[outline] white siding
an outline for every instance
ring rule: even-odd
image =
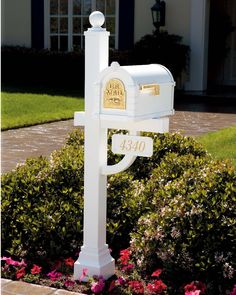
[[[17,45],[22,46],[31,47],[31,0],[2,0],[2,20],[1,18],[2,26],[2,45]]]

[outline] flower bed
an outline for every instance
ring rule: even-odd
[[[157,269],[148,277],[142,278],[137,270],[137,267],[132,260],[132,254],[129,248],[124,250],[120,251],[120,256],[117,262],[116,274],[107,281],[101,276],[88,277],[87,275],[88,269],[84,269],[82,274],[78,281],[73,279],[73,272],[74,260],[70,257],[66,259],[56,261],[48,264],[48,268],[43,269],[43,267],[23,260],[19,261],[15,260],[10,257],[2,257],[2,277],[14,280],[18,280],[61,289],[65,289],[69,291],[80,292],[86,294],[148,294],[172,294],[168,287],[163,281],[162,276],[165,277],[165,270],[161,269]],[[185,283],[180,289],[178,294],[191,295],[200,295],[207,294],[207,287],[204,282],[198,281],[194,281]],[[226,294],[236,295],[236,284],[232,291]],[[88,282],[81,282],[85,277]]]

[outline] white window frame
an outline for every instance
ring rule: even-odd
[[[44,48],[46,49],[50,49],[50,1],[48,0],[44,0]],[[68,51],[73,51],[73,23],[72,25],[73,17],[73,10],[72,3],[73,5],[73,0],[68,0],[68,34],[66,34],[68,37]],[[115,37],[115,49],[119,48],[118,47],[119,26],[119,0],[115,0],[115,6],[116,4],[115,11],[116,9],[115,16],[115,34],[110,35]],[[91,0],[92,2],[92,11],[96,11],[96,0]]]

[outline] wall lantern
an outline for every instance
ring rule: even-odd
[[[165,1],[157,0],[156,1],[156,2],[151,8],[153,23],[153,24],[158,31],[160,27],[161,26],[165,26],[165,15],[166,5]]]

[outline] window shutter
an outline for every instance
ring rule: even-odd
[[[120,0],[119,3],[119,48],[120,50],[129,49],[133,47],[134,43],[134,0]]]
[[[31,27],[32,33],[31,31],[32,37],[32,48],[41,49],[45,48],[44,47],[44,0],[31,0]]]

